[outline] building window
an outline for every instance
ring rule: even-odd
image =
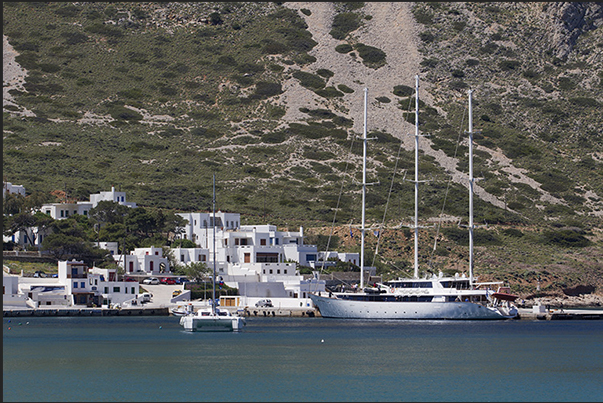
[[[78,283],[76,282],[73,283],[73,288],[78,288]]]
[[[284,274],[287,274],[287,269],[284,269]]]
[[[124,291],[126,295],[128,293],[127,288],[128,287],[124,287]]]
[[[261,246],[265,246],[266,244],[266,239],[260,239],[260,244]]]
[[[181,262],[184,262],[184,255],[183,254],[179,257],[181,258]]]
[[[131,287],[131,294],[135,294],[135,287]]]
[[[251,257],[250,253],[245,253],[244,256],[244,263],[250,263],[250,255]]]
[[[80,284],[81,289],[82,288],[85,288],[85,282],[82,281]]]
[[[119,293],[120,291],[120,287],[113,287],[113,292]]]
[[[277,269],[277,274],[280,274],[280,269]]]
[[[106,295],[109,291],[108,292],[108,287],[104,287],[104,292]]]
[[[64,217],[64,212],[62,209],[60,212],[60,217]]]
[[[95,279],[94,282],[95,285],[98,285],[98,279]]]
[[[150,271],[153,271],[154,269],[154,263],[152,260],[150,263]]]

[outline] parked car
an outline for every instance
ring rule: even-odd
[[[35,271],[34,275],[33,276],[33,277],[38,278],[42,278],[47,277],[46,273],[43,271]]]
[[[143,280],[143,284],[148,284],[155,285],[160,283],[159,279],[158,279],[154,277],[148,277]]]
[[[142,302],[140,303],[150,302],[152,298],[153,295],[149,293],[144,293],[139,295],[139,300]]]
[[[134,278],[130,277],[124,277],[124,281],[127,282],[136,282],[138,281]]]
[[[272,301],[269,299],[263,299],[259,301],[254,305],[257,307],[273,307]]]
[[[188,278],[184,277],[180,277],[175,279],[177,285],[178,284],[183,284],[187,282],[191,282],[190,281]]]
[[[174,278],[170,277],[164,277],[160,279],[160,282],[161,284],[174,285],[176,284],[176,280]]]
[[[172,294],[173,299],[175,297],[176,297],[182,293],[182,290],[174,290]]]

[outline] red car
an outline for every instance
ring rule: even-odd
[[[139,281],[131,277],[126,277],[125,276],[124,281],[129,282],[136,282]]]
[[[160,279],[160,282],[161,284],[174,285],[176,284],[176,280],[173,278],[164,277]]]

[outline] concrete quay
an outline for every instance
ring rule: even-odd
[[[599,309],[564,309],[560,308],[556,309],[540,309],[540,310],[529,308],[519,308],[519,319],[524,320],[596,320],[603,319],[603,310]]]
[[[170,313],[168,308],[127,308],[119,309],[97,308],[85,308],[70,307],[68,308],[39,308],[35,309],[29,308],[16,308],[12,309],[8,308],[3,309],[3,317],[30,317],[34,316],[39,317],[94,316],[168,316]]]

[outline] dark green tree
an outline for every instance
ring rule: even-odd
[[[129,208],[113,201],[100,201],[97,205],[89,211],[88,216],[95,223],[99,224],[99,229],[108,224],[123,223],[131,208]]]
[[[124,222],[128,232],[140,238],[148,238],[149,235],[157,231],[156,218],[143,207],[138,207],[129,211]]]

